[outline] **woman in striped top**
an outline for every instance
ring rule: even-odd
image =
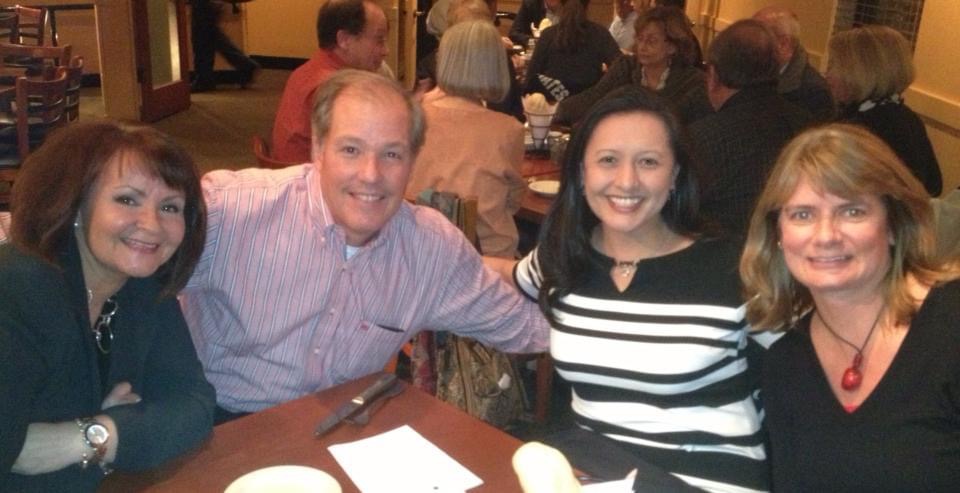
[[[531,297],[538,297],[542,309],[552,324],[551,351],[558,373],[572,384],[572,411],[578,427],[546,440],[566,454],[576,468],[600,477],[621,477],[638,464],[669,472],[681,489],[692,487],[713,491],[762,491],[768,489],[768,474],[759,411],[755,402],[756,383],[747,361],[748,350],[756,346],[748,336],[737,269],[738,252],[734,244],[703,234],[697,210],[695,174],[668,102],[639,88],[599,102],[584,119],[571,141],[563,163],[561,191],[542,228],[540,246],[513,268],[513,281]]]

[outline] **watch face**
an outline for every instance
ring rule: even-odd
[[[104,425],[98,423],[94,423],[87,428],[85,432],[86,439],[94,446],[105,445],[109,437],[109,433],[107,429]]]

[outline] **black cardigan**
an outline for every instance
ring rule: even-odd
[[[149,469],[197,445],[211,431],[215,396],[213,387],[206,380],[176,298],[158,298],[161,287],[154,278],[130,279],[115,296],[119,308],[111,326],[115,335],[106,389],[127,380],[143,401],[137,404],[112,407],[104,412],[99,409],[103,396],[94,340],[91,334],[78,248],[72,240],[60,258],[60,268],[20,251],[11,245],[0,245],[0,369],[0,418],[4,424],[0,433],[0,491],[94,491],[103,476],[96,466],[83,470],[76,464],[49,474],[26,476],[9,472],[22,448],[28,425],[35,422],[59,422],[105,413],[116,422],[120,440],[113,467],[119,470]]]

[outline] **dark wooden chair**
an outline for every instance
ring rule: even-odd
[[[0,41],[9,42],[13,42],[16,35],[18,18],[14,12],[0,10]]]
[[[68,83],[66,91],[65,113],[68,122],[72,122],[79,119],[80,91],[82,83],[84,64],[84,58],[79,56],[75,56],[70,59],[70,63],[66,68],[67,79]]]
[[[44,45],[45,37],[45,32],[48,20],[48,13],[46,8],[40,7],[29,7],[17,5],[4,9],[4,12],[8,12],[15,15],[17,21],[15,26],[8,38],[11,43],[38,46]]]
[[[13,85],[17,77],[23,76],[48,79],[52,78],[57,67],[69,65],[72,50],[71,45],[57,46],[32,46],[0,42],[0,84]]]
[[[17,79],[15,103],[11,106],[12,114],[4,116],[8,124],[0,123],[0,183],[12,184],[23,160],[28,156],[30,152],[41,144],[49,132],[67,122],[64,112],[66,107],[66,91],[68,83],[66,69],[62,67],[57,70],[54,80],[46,80],[21,77]]]
[[[259,135],[254,135],[252,138],[252,143],[253,151],[258,163],[259,167],[269,169],[280,169],[302,163],[296,163],[277,160],[270,156],[269,147],[265,140]]]

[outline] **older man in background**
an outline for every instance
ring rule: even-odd
[[[280,100],[272,135],[272,157],[278,160],[295,163],[304,163],[310,161],[311,139],[311,111],[314,93],[320,85],[336,72],[344,68],[351,68],[369,71],[378,71],[388,53],[387,41],[388,25],[386,17],[381,7],[371,0],[330,0],[318,9],[317,32],[319,48],[309,60],[294,71],[289,77]]]
[[[795,13],[783,7],[770,6],[756,12],[752,18],[765,24],[772,31],[776,38],[776,58],[779,65],[779,71],[777,91],[787,100],[807,110],[816,121],[823,122],[833,119],[834,113],[834,104],[825,79],[809,62],[807,52],[800,43],[800,23]]]
[[[403,197],[415,158],[425,136],[422,111],[396,82],[375,73],[342,69],[318,89],[314,111],[314,163],[275,170],[214,171],[203,178],[209,214],[207,241],[203,255],[180,299],[207,377],[217,390],[218,421],[278,404],[382,369],[405,342],[423,329],[442,329],[478,340],[506,352],[539,352],[546,349],[549,326],[537,307],[484,266],[476,250],[456,227],[436,211],[406,203]]]

